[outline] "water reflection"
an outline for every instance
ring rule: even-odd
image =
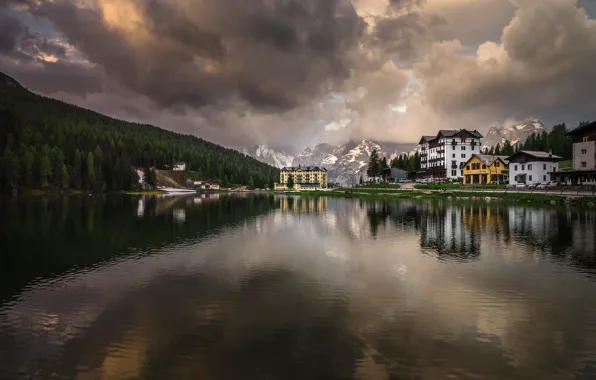
[[[84,271],[71,267],[70,272],[34,282],[0,305],[0,377],[47,378],[362,379],[593,379],[596,375],[596,305],[594,212],[561,208],[527,208],[502,204],[453,204],[445,202],[395,202],[268,196],[264,197],[227,198],[197,203],[194,197],[182,198],[166,207],[161,199],[145,199],[143,218],[138,217],[138,199],[105,201],[93,213],[93,230],[113,233],[122,227],[126,245],[112,245],[106,235],[93,239],[85,227],[79,235],[113,252],[135,246],[135,253],[103,256],[99,264],[90,266],[64,251]],[[51,250],[56,242],[41,235],[36,239]],[[70,220],[62,212],[50,216],[53,223]],[[117,226],[105,226],[106,221],[128,220]],[[176,210],[185,210],[183,222],[175,217]],[[44,209],[61,210],[61,206],[46,204]],[[30,240],[41,224],[35,224],[29,235]],[[146,239],[138,242],[135,233]]]

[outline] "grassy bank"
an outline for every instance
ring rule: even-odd
[[[287,193],[297,195],[311,195],[335,197],[348,198],[370,198],[403,199],[436,199],[463,200],[478,200],[482,201],[489,200],[530,203],[568,204],[582,206],[594,207],[596,204],[596,197],[567,197],[563,196],[537,193],[499,193],[464,191],[453,192],[445,191],[433,191],[429,193],[425,193],[414,191],[376,190],[370,189],[338,189],[327,191],[314,191]]]
[[[422,190],[453,190],[458,189],[462,190],[485,189],[505,189],[507,185],[503,184],[499,185],[494,184],[476,185],[449,184],[418,184],[413,187]]]
[[[364,185],[358,185],[357,188],[360,189],[385,189],[383,188],[392,189],[399,189],[401,185],[397,184],[368,184]]]

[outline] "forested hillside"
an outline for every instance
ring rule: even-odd
[[[149,125],[143,125],[114,119],[89,110],[31,93],[22,87],[10,77],[0,73],[0,155],[1,159],[0,176],[1,191],[5,192],[20,189],[77,189],[97,192],[125,190],[138,186],[138,177],[132,167],[151,167],[162,168],[176,161],[184,161],[190,169],[197,172],[205,179],[215,179],[225,184],[253,184],[257,187],[265,187],[279,178],[279,170],[234,150],[227,149],[193,136],[179,134]]]

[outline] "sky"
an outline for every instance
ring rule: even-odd
[[[563,121],[573,128],[579,121],[596,119],[596,0],[143,0],[0,0],[0,69],[31,90],[122,119],[153,124],[173,131],[192,134],[229,147],[241,148],[261,144],[297,151],[320,142],[337,143],[363,138],[399,142],[416,142],[422,134],[434,134],[438,129],[469,128],[485,131],[492,127],[538,117],[547,127]]]

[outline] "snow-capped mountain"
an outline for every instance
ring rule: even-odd
[[[489,148],[499,144],[503,145],[507,139],[512,143],[510,144],[522,143],[533,133],[540,133],[545,131],[544,125],[538,120],[531,120],[515,125],[496,127],[491,127],[483,140],[483,148]]]
[[[275,150],[264,145],[258,145],[249,150],[245,151],[244,153],[260,161],[268,164],[272,166],[280,168],[286,166],[291,166],[294,160],[294,156],[285,152]]]
[[[312,148],[307,148],[301,153],[293,157],[293,161],[289,162],[290,155],[283,152],[278,152],[270,148],[263,146],[246,153],[259,160],[281,168],[285,166],[308,166],[313,165],[326,167],[328,171],[329,182],[335,182],[343,184],[348,184],[359,180],[361,175],[366,179],[366,171],[372,150],[377,150],[380,157],[386,157],[388,161],[400,154],[410,151],[415,144],[381,143],[366,139],[361,141],[353,141],[335,146],[328,144],[319,144]]]

